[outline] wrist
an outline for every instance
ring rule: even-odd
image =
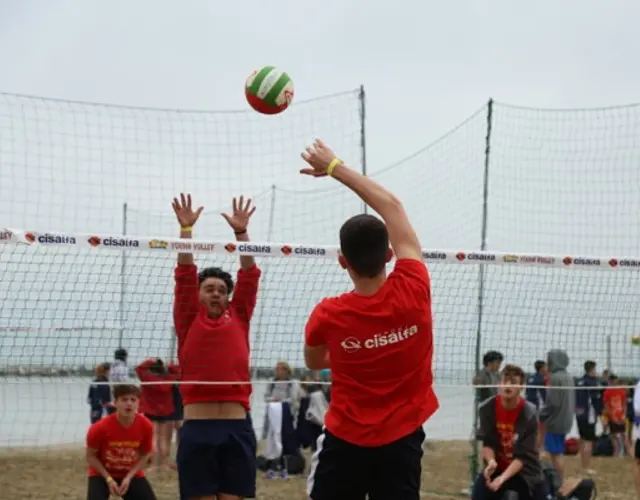
[[[329,177],[333,176],[334,172],[335,169],[341,165],[343,165],[343,161],[337,157],[335,157],[330,163],[328,167],[326,172]]]
[[[237,236],[242,235],[247,233],[247,229],[243,229],[245,230],[238,231],[234,231],[234,234]]]
[[[105,479],[108,485],[109,484],[115,483],[115,480],[109,475],[108,474],[105,478]]]

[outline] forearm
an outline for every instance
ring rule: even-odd
[[[248,255],[240,255],[240,265],[243,270],[248,270],[252,268],[255,264],[255,257]],[[236,241],[241,242],[249,242],[250,240],[248,232],[246,230],[243,232],[235,234],[236,238]]]
[[[487,446],[483,446],[482,451],[482,459],[486,462],[491,462],[489,461],[495,460],[495,453],[493,449]]]
[[[361,174],[343,165],[337,165],[333,171],[332,176],[357,194],[362,200],[382,217],[386,223],[405,212],[399,199],[372,179]]]
[[[192,253],[179,253],[177,260],[178,264],[183,265],[194,265],[194,258]],[[181,239],[192,239],[192,229],[185,230],[181,227],[180,236]]]
[[[141,456],[138,462],[134,466],[128,473],[126,477],[129,479],[131,479],[141,470],[148,464],[152,456],[151,452]]]
[[[87,455],[87,461],[90,467],[103,477],[105,479],[109,479],[110,475],[98,457],[94,455]]]
[[[504,481],[507,481],[516,475],[522,470],[523,466],[523,462],[518,459],[514,459],[509,465],[502,473],[501,475]]]

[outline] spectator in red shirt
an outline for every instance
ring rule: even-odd
[[[331,400],[325,419],[326,428],[319,438],[308,482],[308,493],[312,500],[335,500],[373,498],[401,500],[418,499],[420,493],[422,445],[424,439],[423,424],[438,409],[438,401],[432,387],[433,342],[430,281],[419,241],[400,201],[392,194],[372,180],[350,169],[321,141],[317,141],[301,155],[311,167],[301,172],[316,177],[331,176],[349,188],[382,217],[383,221],[372,215],[357,215],[347,220],[340,230],[340,266],[347,271],[354,284],[354,291],[322,300],[313,311],[306,326],[304,354],[307,366],[313,370],[330,368],[332,376]],[[397,260],[393,272],[387,276],[386,266],[394,254]]]
[[[603,397],[604,409],[610,436],[613,444],[613,456],[623,456],[625,451],[631,456],[630,450],[631,446],[626,437],[626,417],[627,395],[626,389],[620,386],[620,380],[615,374],[609,374],[609,385],[604,391]]]
[[[516,492],[518,500],[544,500],[546,491],[539,457],[537,441],[538,427],[537,408],[520,396],[525,383],[525,372],[516,365],[505,365],[500,378],[499,394],[483,403],[479,409],[479,417],[480,427],[479,436],[483,444],[482,455],[485,465],[484,473],[477,477],[472,491],[472,500],[502,500],[508,491]]]
[[[156,455],[154,463],[161,467],[168,467],[168,459],[171,449],[171,443],[176,420],[178,420],[177,413],[178,409],[174,406],[174,383],[177,379],[177,372],[174,366],[165,364],[161,359],[147,359],[135,368],[135,372],[142,383],[141,388],[141,394],[139,411],[152,421],[154,426],[155,446]]]
[[[110,496],[121,497],[125,500],[157,500],[154,491],[144,475],[143,469],[151,458],[153,446],[153,425],[147,418],[138,412],[140,390],[134,385],[115,385],[113,391],[116,412],[100,420],[89,428],[86,441],[86,456],[89,467],[88,500],[108,500]]]
[[[181,391],[184,407],[184,423],[181,429],[177,458],[181,498],[206,500],[215,498],[229,500],[255,496],[256,466],[256,438],[248,412],[251,392],[249,364],[249,328],[256,301],[260,272],[252,256],[240,255],[240,265],[235,286],[230,274],[220,268],[212,267],[198,271],[191,251],[197,251],[197,245],[188,241],[192,236],[192,230],[203,208],[193,209],[190,195],[183,195],[173,200],[173,208],[180,225],[183,253],[179,253],[175,275],[174,322],[178,343],[178,358],[181,374]],[[251,200],[233,199],[233,213],[224,217],[233,230],[239,245],[227,244],[228,252],[246,249],[253,250],[260,248],[250,245],[247,229],[250,218],[254,212]],[[226,384],[197,384],[203,382],[229,382]]]

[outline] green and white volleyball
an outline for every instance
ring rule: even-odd
[[[245,90],[246,99],[252,108],[258,112],[264,114],[277,114],[285,110],[293,100],[294,92],[294,86],[292,80],[286,72],[283,72],[272,66],[266,66],[253,72],[246,81]]]

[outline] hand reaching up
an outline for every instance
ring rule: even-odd
[[[203,210],[203,206],[198,207],[194,212],[192,205],[191,194],[180,193],[180,198],[173,198],[172,207],[179,223],[182,228],[194,226]]]

